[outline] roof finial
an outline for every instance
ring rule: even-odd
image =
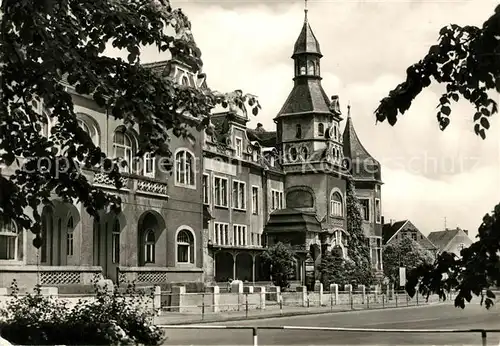
[[[309,0],[304,0],[305,2],[305,6],[304,10],[305,16],[305,20],[303,21],[307,22],[308,21],[307,16],[308,9],[307,6],[307,1]]]
[[[350,116],[350,110],[351,108],[350,101],[349,99],[347,108],[348,110],[348,119]]]

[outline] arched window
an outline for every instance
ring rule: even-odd
[[[298,156],[297,149],[295,147],[291,147],[289,151],[290,156],[290,160],[292,161],[296,161]]]
[[[112,263],[120,263],[120,224],[118,220],[115,220],[112,231]]]
[[[306,73],[306,66],[302,65],[301,67],[300,65],[300,75],[305,75]]]
[[[0,221],[0,260],[18,260],[18,231],[15,223],[12,221],[8,223]]]
[[[342,217],[343,215],[343,207],[342,198],[339,192],[335,191],[331,196],[330,201],[330,214],[331,216]]]
[[[125,167],[120,166],[120,171],[128,173],[131,173],[132,169],[133,151],[133,144],[132,140],[129,135],[122,130],[118,130],[114,133],[113,142],[114,157],[123,159],[127,163]]]
[[[334,251],[338,251],[342,258],[345,258],[346,253],[345,250],[346,243],[346,239],[342,231],[340,230],[335,230],[332,239],[332,247]]]
[[[149,229],[145,231],[144,238],[144,262],[147,263],[154,263],[155,261],[155,233],[153,229]]]
[[[176,179],[176,184],[181,185],[191,186],[195,186],[195,177],[194,156],[189,152],[185,150],[181,150],[176,154],[175,159],[176,163],[175,165],[176,175],[175,173]]]
[[[301,128],[301,124],[297,124],[296,127],[296,138],[300,139],[302,136]]]
[[[79,125],[89,136],[94,144],[94,145],[98,146],[100,145],[99,134],[96,127],[85,120],[79,117],[77,121]],[[84,115],[79,115],[82,116]]]
[[[315,66],[314,61],[310,60],[309,59],[307,63],[308,69],[308,75],[315,75]]]
[[[181,230],[177,236],[177,263],[190,263],[194,264],[194,238],[192,234],[189,230]]]
[[[66,250],[67,256],[73,256],[74,252],[74,240],[73,233],[74,225],[73,218],[71,215],[67,223],[66,242]]]
[[[185,75],[182,77],[181,84],[184,86],[189,86],[189,78]]]
[[[318,136],[324,136],[324,125],[323,123],[319,123],[318,126]]]

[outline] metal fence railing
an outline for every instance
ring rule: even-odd
[[[209,293],[185,293],[181,295],[176,293],[166,292],[161,292],[161,303],[160,314],[166,318],[170,315],[174,316],[178,313],[191,320],[210,320],[212,316],[222,313],[248,318],[254,316],[268,314],[284,315],[301,311],[305,313],[354,310],[366,310],[407,307],[428,305],[439,300],[438,296],[431,296],[428,300],[420,294],[411,297],[403,290],[390,295],[371,292],[345,292],[341,291],[336,294],[326,291],[321,294],[314,292],[303,293],[299,292],[267,292],[261,295],[257,293],[220,293],[216,295]],[[451,293],[447,298],[452,298]]]
[[[290,326],[240,326],[190,325],[160,325],[161,328],[166,329],[211,329],[248,330],[252,330],[253,342],[253,346],[258,346],[258,330],[287,330],[320,331],[340,332],[347,333],[357,332],[358,333],[391,333],[414,334],[439,334],[476,333],[480,335],[482,344],[483,346],[487,346],[487,335],[493,333],[500,333],[500,329],[381,329],[359,328],[344,328],[322,327]]]

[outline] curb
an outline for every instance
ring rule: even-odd
[[[445,302],[436,302],[423,305],[419,305],[394,307],[390,307],[384,308],[380,307],[367,309],[349,309],[333,311],[326,311],[304,312],[300,311],[296,312],[284,312],[283,314],[261,315],[244,317],[246,316],[238,316],[226,318],[216,319],[211,319],[195,321],[179,322],[168,323],[164,325],[183,325],[204,324],[222,322],[245,321],[266,319],[277,318],[282,318],[299,316],[316,315],[334,314],[338,313],[361,312],[367,311],[388,310],[401,309],[418,308],[430,306],[435,305],[443,304]]]

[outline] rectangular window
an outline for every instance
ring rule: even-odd
[[[203,187],[203,203],[205,204],[209,204],[209,193],[210,189],[209,184],[209,175],[207,174],[203,174],[203,179],[202,183]]]
[[[237,209],[244,210],[246,209],[246,184],[243,182],[234,180],[233,183],[233,192],[232,205],[233,209]]]
[[[14,236],[0,235],[0,260],[15,260],[16,258],[16,248],[17,236]]]
[[[370,215],[370,200],[365,198],[360,198],[359,200],[360,204],[361,214],[363,220],[365,221],[369,221],[371,220]]]
[[[247,227],[244,225],[233,225],[233,242],[234,246],[246,246],[247,244]]]
[[[66,246],[67,250],[67,256],[73,256],[74,248],[74,241],[73,234],[74,233],[70,232],[68,233],[67,234],[67,242]]]
[[[214,202],[215,206],[224,207],[228,207],[227,186],[228,182],[227,178],[215,177],[214,180],[214,197],[215,201]]]
[[[276,190],[272,190],[272,197],[271,210],[282,209],[283,207],[283,192]]]
[[[255,215],[259,214],[258,213],[258,209],[259,203],[258,198],[259,200],[258,193],[258,187],[256,186],[252,186],[252,213]]]
[[[156,177],[155,176],[155,157],[150,154],[152,153],[148,153],[144,155],[144,170],[143,172],[144,176],[152,178]]]
[[[228,245],[228,224],[224,223],[215,223],[214,226],[214,243],[217,245]]]
[[[417,239],[417,233],[416,232],[412,232],[411,234],[412,240],[416,241]]]
[[[120,261],[120,233],[112,233],[112,263],[119,263]]]
[[[381,223],[381,203],[380,199],[375,199],[375,207],[376,223]]]
[[[242,157],[243,147],[243,143],[242,138],[236,137],[235,140],[235,142],[236,156],[240,158]]]

